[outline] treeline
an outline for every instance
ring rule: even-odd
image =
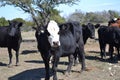
[[[95,23],[105,23],[109,21],[111,19],[120,17],[120,12],[112,10],[97,12],[87,12],[85,13],[79,10],[76,10],[75,12],[69,15],[66,19],[69,21],[79,21],[81,23],[86,23],[90,22]]]
[[[36,25],[34,21],[32,19],[28,21],[29,20],[25,20],[21,18],[16,18],[14,19],[13,20],[21,22],[23,22],[24,26],[23,24],[23,27],[21,27],[22,32],[23,31],[28,31],[32,30],[33,25],[35,28]],[[58,23],[61,23],[65,22],[65,18],[60,16],[59,12],[60,13],[58,10],[54,9],[51,15],[53,15],[49,18],[54,20]],[[8,20],[7,20],[3,17],[1,17],[0,20],[0,26],[5,26],[9,25]],[[37,17],[36,15],[36,19],[39,20],[39,16],[40,18],[39,14]]]
[[[31,21],[27,21],[21,18],[16,18],[12,20],[15,21],[23,22],[24,25],[23,26],[21,29],[23,30],[21,31],[28,31],[32,29],[32,26],[34,26],[34,23]],[[7,20],[3,17],[1,17],[0,20],[0,26],[8,26],[9,25],[8,20]]]
[[[120,12],[112,10],[97,12],[87,12],[85,13],[79,10],[77,10],[73,13],[66,17],[62,17],[60,16],[60,12],[59,11],[55,9],[53,14],[51,15],[54,15],[49,18],[52,19],[53,19],[59,23],[62,23],[66,21],[77,21],[81,23],[86,23],[90,22],[95,23],[106,23],[111,19],[116,17],[116,18],[120,17]],[[30,20],[30,21],[22,19],[23,18],[14,18],[16,19],[12,19],[18,21],[23,22],[24,25],[23,26],[21,29],[23,30],[21,31],[28,31],[32,30],[32,27],[35,26],[36,26],[34,22],[35,21]],[[0,20],[0,26],[5,26],[9,25],[8,21],[3,17],[1,17]],[[38,17],[40,16],[35,16]]]

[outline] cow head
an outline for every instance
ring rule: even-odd
[[[116,22],[119,24],[119,28],[120,26],[120,18],[118,18]]]
[[[52,47],[56,47],[60,46],[60,42],[59,37],[61,35],[57,34],[59,33],[59,27],[57,23],[53,20],[52,20],[48,23],[47,30],[48,31],[50,35],[48,39],[51,46]]]
[[[95,27],[96,29],[100,27],[101,26],[98,22],[96,25],[95,23]]]
[[[36,29],[35,36],[39,44],[39,41],[45,40],[43,41],[47,44],[49,44],[48,37],[49,35],[50,37],[50,35],[47,30],[46,27],[47,26],[40,26],[36,27],[32,27],[35,31]]]
[[[91,23],[89,23],[87,24],[90,37],[90,38],[94,39],[95,37],[95,26]]]
[[[9,35],[13,37],[13,36],[17,35],[20,31],[20,27],[21,27],[23,23],[22,22],[12,21],[8,21],[9,23]]]
[[[60,46],[59,36],[58,32],[59,34],[59,27],[56,22],[52,20],[52,21],[49,22],[47,26],[40,26],[36,28],[37,27],[33,27],[33,29],[37,30],[36,31],[35,35],[39,43],[40,40],[45,40],[43,41],[47,43],[45,44],[50,44],[51,47],[56,47]]]
[[[95,26],[91,23],[86,24],[88,25],[83,24],[82,26],[83,28],[86,32],[88,37],[90,37],[92,39],[96,38],[95,37]]]

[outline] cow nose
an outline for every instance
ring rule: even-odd
[[[57,41],[52,43],[54,44],[53,45],[56,47],[60,46],[59,45],[59,42]]]
[[[91,36],[91,39],[95,39],[95,36]]]

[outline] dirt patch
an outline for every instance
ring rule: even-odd
[[[63,71],[65,71],[68,63],[68,61],[67,57],[61,58],[58,67],[58,72],[57,72],[59,80],[120,80],[120,64],[119,60],[118,63],[110,63],[109,60],[101,60],[100,58],[100,54],[98,41],[92,40],[90,38],[85,46],[86,63],[87,67],[91,70],[87,71],[85,71],[82,73],[77,72],[80,71],[81,67],[81,65],[73,66],[70,75],[67,76],[63,74]],[[41,58],[40,54],[37,49],[37,43],[34,41],[24,41],[26,42],[22,42],[20,50],[20,66],[15,67],[15,52],[13,52],[13,66],[10,68],[9,68],[6,66],[8,62],[8,53],[6,48],[0,48],[0,80],[44,80],[45,76],[45,71],[43,61]],[[52,74],[51,76],[51,80],[52,80]]]

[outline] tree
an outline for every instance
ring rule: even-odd
[[[23,23],[23,27],[21,27],[22,32],[23,31],[27,31],[31,30],[34,25],[35,24],[31,21],[27,21],[21,18],[16,18],[11,21],[18,21]]]
[[[23,10],[23,11],[28,13],[31,14],[33,20],[37,26],[43,25],[43,26],[47,24],[50,18],[50,16],[53,16],[51,15],[53,12],[55,7],[61,5],[59,4],[64,4],[71,5],[75,4],[75,2],[81,1],[79,0],[0,0],[0,6],[12,5],[16,7],[18,7]],[[35,17],[39,15],[39,18]]]
[[[0,20],[0,26],[5,26],[9,25],[8,21],[3,17],[1,17]]]
[[[50,19],[53,20],[54,20],[58,23],[62,23],[66,21],[65,20],[64,18],[60,16],[60,11],[59,11],[55,9],[54,10],[51,15]]]
[[[27,22],[21,18],[17,18],[13,19],[13,21],[16,21],[24,23]]]
[[[108,12],[110,16],[110,19],[117,18],[119,17],[119,12],[111,10],[108,11]]]
[[[78,10],[75,11],[75,12],[70,15],[69,14],[68,21],[77,21],[81,23],[84,23],[85,19],[84,20],[85,15],[82,11]]]

